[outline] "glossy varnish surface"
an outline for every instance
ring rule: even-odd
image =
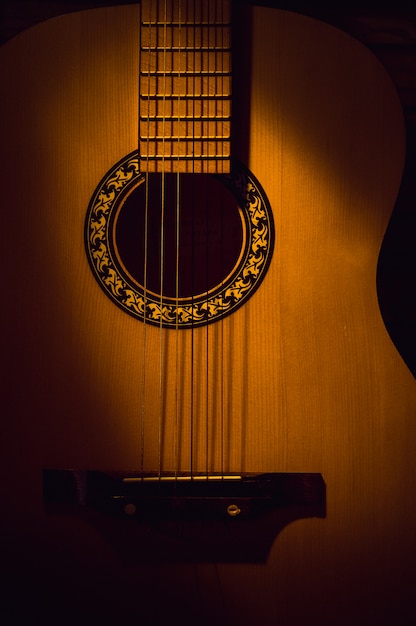
[[[7,408],[2,446],[4,519],[10,539],[7,562],[12,591],[30,598],[30,609],[46,623],[56,623],[56,612],[65,606],[62,624],[82,614],[113,624],[128,618],[147,624],[161,624],[173,617],[183,623],[289,625],[391,624],[398,615],[409,623],[414,588],[415,522],[415,382],[385,331],[374,286],[378,253],[400,183],[404,156],[402,117],[397,97],[382,67],[359,43],[326,25],[281,11],[255,8],[246,20],[251,33],[250,58],[243,92],[250,103],[249,117],[235,155],[245,161],[267,192],[274,214],[276,230],[275,254],[262,286],[243,308],[217,324],[196,331],[179,333],[145,327],[119,310],[101,291],[88,268],[83,241],[84,218],[91,194],[104,173],[137,145],[138,7],[119,7],[61,17],[12,40],[1,52],[2,81],[9,97],[2,102],[1,133],[5,140],[2,154],[4,305],[4,385]],[[280,534],[265,565],[140,565],[127,569],[97,532],[76,518],[46,518],[41,505],[41,471],[43,467],[115,468],[188,466],[191,445],[193,466],[228,471],[302,471],[322,473],[327,485],[327,519],[301,520],[289,526]]]

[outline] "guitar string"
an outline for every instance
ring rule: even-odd
[[[146,28],[144,24],[143,5],[141,5],[141,38],[145,33],[145,27],[147,30],[147,40],[148,44],[147,57],[147,109],[146,124],[147,128],[146,137],[146,154],[145,181],[144,231],[143,234],[144,239],[143,280],[143,326],[142,349],[141,404],[140,453],[140,467],[141,473],[143,476],[145,465],[145,440],[146,406],[146,396],[145,392],[146,386],[147,327],[147,292],[148,270],[148,228],[149,206],[149,173],[148,175],[149,151],[150,121],[150,61],[150,48],[152,33],[151,18]],[[140,82],[143,78],[144,64],[142,64],[142,55],[140,55],[139,64],[139,145],[141,145],[140,120],[141,113],[140,109],[143,96],[143,91],[140,86]],[[140,76],[140,64],[143,70]],[[143,51],[143,41],[142,46]]]
[[[215,433],[216,440],[219,438],[219,467],[221,477],[224,477],[225,468],[224,467],[224,386],[225,382],[224,371],[224,321],[222,318],[217,329],[218,335],[216,343],[216,365],[215,370],[220,378],[220,383],[218,389],[220,395],[219,402],[214,405],[219,407],[219,420],[215,419],[216,425],[219,421],[218,427],[220,431]],[[224,11],[224,1],[215,2],[215,21],[216,25],[214,33],[213,50],[214,62],[213,62],[215,85],[215,92],[218,98],[218,90],[222,98],[225,94],[224,87],[224,30],[225,26]],[[215,118],[215,135],[217,139],[220,133],[220,159],[216,162],[221,165],[220,172],[223,172],[224,166],[224,143],[223,139],[224,129],[224,120],[220,123]],[[220,257],[219,262],[222,277],[224,269],[224,235],[223,210],[221,212],[219,239],[220,248],[219,253]],[[216,101],[216,118],[218,113],[218,101]],[[217,75],[221,77],[220,83],[218,86]],[[218,139],[215,144],[216,150],[218,149]],[[218,455],[215,455],[215,463],[217,463]],[[220,48],[222,54],[217,54]],[[222,100],[222,107],[224,107],[224,100]],[[221,202],[221,195],[217,200]],[[223,278],[220,283],[223,285]],[[222,109],[222,118],[224,113]]]
[[[209,412],[210,408],[209,403],[210,373],[210,351],[209,347],[210,335],[210,325],[207,324],[205,330],[205,349],[206,353],[205,366],[205,378],[206,382],[205,387],[205,472],[208,477],[209,471]],[[205,69],[209,72],[211,61],[210,57],[211,53],[211,48],[212,32],[215,32],[215,27],[210,27],[212,16],[212,5],[209,1],[207,4],[206,14],[203,18],[207,25],[208,43],[208,49],[206,53],[202,52],[201,57],[201,70],[203,73]],[[208,275],[209,253],[210,238],[209,231],[209,217],[208,204],[209,198],[208,193],[205,193],[205,236],[206,240],[205,247],[206,253],[205,264],[206,307],[208,311]],[[202,153],[206,156],[208,162],[209,148],[209,139],[204,131],[204,121],[201,125],[202,145]],[[210,76],[209,73],[205,85],[205,89],[208,91]],[[204,67],[204,57],[206,60],[207,68]]]
[[[221,342],[222,356],[221,360],[222,364],[221,407],[221,471],[223,477],[226,470],[225,465],[225,409],[224,405],[225,393],[225,363],[224,318],[221,321]],[[227,72],[230,72],[230,64],[231,62],[229,48],[230,43],[225,37],[226,33],[224,23],[228,22],[230,17],[228,14],[230,10],[229,2],[225,7],[223,0],[221,6],[221,10],[223,26],[221,37],[221,46],[222,52],[221,56],[222,62],[222,68],[224,71],[224,61],[225,57],[224,52],[225,47],[227,47],[227,51],[228,59],[226,64]],[[224,241],[224,223],[222,220],[221,225],[222,230],[221,237],[222,241]],[[224,268],[224,248],[222,248],[222,268]],[[227,23],[227,38],[230,38],[229,25]],[[229,88],[227,91],[227,96],[229,96]],[[227,106],[223,102],[223,107]],[[224,118],[224,108],[222,112]],[[231,104],[228,102],[228,108]]]
[[[176,215],[175,219],[176,229],[175,245],[176,249],[175,268],[175,290],[176,300],[175,339],[176,365],[175,370],[176,374],[175,385],[175,415],[174,438],[174,462],[175,476],[177,476],[179,471],[179,373],[180,369],[179,354],[179,298],[180,278],[179,274],[180,246],[180,150],[180,110],[181,106],[180,95],[180,89],[178,88],[177,107],[177,162],[176,185]],[[177,31],[178,43],[178,52],[177,56],[178,62],[178,86],[181,84],[181,57],[182,53],[181,46],[181,35],[182,5],[181,0],[178,1],[178,27]],[[173,55],[175,50],[174,41],[174,28],[172,24],[171,40]],[[172,109],[172,118],[175,113]]]
[[[217,51],[219,42],[222,41],[224,24],[223,26],[222,1],[218,8],[218,3],[215,4],[216,16],[216,22],[214,46],[214,72],[216,89],[216,93],[218,97],[217,86],[218,88],[217,81],[218,72],[220,72],[221,82],[220,96],[224,95],[224,83],[222,71],[223,69],[223,53],[220,57],[220,64],[218,67],[218,55]],[[220,249],[220,262],[221,274],[222,272],[222,253],[223,245],[222,234],[221,231],[219,235]],[[221,358],[221,385],[218,386],[222,397],[223,371],[223,358]],[[222,455],[222,422],[220,418],[220,459]],[[221,140],[221,154],[218,163],[221,163],[220,171],[224,168],[222,167],[223,161],[223,143]],[[215,118],[215,134],[218,139],[218,122]],[[222,463],[220,460],[221,474],[223,476]],[[217,364],[219,361],[219,354],[217,351]],[[218,140],[216,143],[216,150],[218,150]],[[217,106],[216,115],[218,112],[218,108]],[[220,131],[224,131],[222,127]],[[220,221],[222,223],[222,217]]]
[[[194,252],[195,230],[195,218],[194,214],[195,208],[195,201],[194,186],[192,182],[191,193],[191,239],[192,261],[192,276],[191,285],[192,299],[191,338],[191,361],[190,366],[191,370],[190,383],[190,447],[189,454],[190,476],[193,477],[193,451],[194,429],[195,369],[194,371],[195,351],[194,314],[194,287],[195,273]],[[192,79],[192,92],[191,106],[192,114],[191,118],[192,128],[192,155],[195,157],[194,153],[195,147],[195,119],[196,107],[195,76]],[[195,68],[196,58],[196,50],[197,32],[196,28],[197,14],[196,0],[194,0],[192,8],[193,12],[192,17],[193,28],[192,33],[192,64]],[[191,159],[192,178],[194,182],[195,170],[195,158]],[[188,92],[188,83],[186,90]]]
[[[221,3],[222,28],[221,35],[221,48],[222,52],[220,56],[221,60],[222,80],[222,91],[224,94],[224,68],[228,74],[228,79],[226,85],[226,91],[227,99],[222,102],[222,116],[228,118],[228,124],[230,124],[229,118],[230,114],[229,107],[231,107],[230,94],[229,74],[231,65],[230,48],[231,43],[229,39],[231,35],[229,23],[231,18],[230,12],[231,10],[231,2],[222,0]],[[221,320],[221,359],[222,367],[221,378],[222,382],[221,387],[221,469],[222,477],[229,468],[225,468],[226,463],[225,454],[226,420],[225,401],[226,371],[225,356],[225,339],[224,341],[225,326],[224,317]],[[222,251],[222,275],[224,275],[224,222],[222,219],[221,224],[221,241],[223,242]],[[225,68],[224,67],[225,54],[228,54]],[[222,142],[222,154],[224,157],[224,142]],[[230,350],[228,350],[228,356],[230,359]],[[223,111],[226,106],[228,111]],[[224,285],[224,279],[222,284]]]
[[[224,404],[225,400],[225,352],[224,329],[225,329],[224,318],[221,321],[221,329],[222,335],[221,339],[222,351],[222,387],[221,410],[221,471],[223,476],[226,470],[225,465],[225,408]],[[225,38],[225,32],[223,27],[221,41],[221,47],[223,51],[221,55],[222,61],[224,61],[224,49],[227,45],[227,54],[230,55],[229,49],[230,43],[228,39],[230,36],[229,27],[227,24],[227,41]],[[223,0],[221,6],[222,10],[223,23],[229,19],[230,3],[227,3],[225,8]],[[222,241],[224,237],[224,223],[222,220]],[[228,72],[230,68],[230,58],[228,58],[227,67]],[[224,266],[224,252],[223,254],[222,268]],[[229,90],[227,90],[227,96],[229,96]],[[231,106],[228,99],[228,107]],[[224,14],[226,10],[226,16]]]
[[[220,341],[221,351],[221,380],[220,391],[221,395],[220,404],[220,461],[221,475],[223,478],[225,469],[224,466],[224,385],[225,381],[224,372],[224,321],[221,319],[220,331],[221,335]],[[220,3],[221,20],[220,42],[216,42],[216,50],[219,43],[222,52],[220,56],[221,68],[221,93],[224,95],[224,39],[224,1]],[[224,240],[223,219],[221,219],[220,224],[221,231],[220,235],[221,249],[221,260],[220,264],[222,277],[224,270]],[[222,140],[221,145],[221,156],[224,157],[224,143]],[[215,63],[217,63],[217,53],[215,53]],[[221,114],[224,118],[224,109]],[[221,163],[224,164],[224,159],[222,158]],[[221,130],[224,131],[224,125]],[[222,106],[224,108],[224,100]],[[223,215],[222,210],[220,215]],[[222,284],[223,287],[223,279]]]
[[[209,447],[208,440],[208,413],[209,365],[209,326],[205,326],[205,396],[204,401],[205,407],[205,447],[204,451],[205,461],[205,472],[208,476],[208,451]],[[208,307],[207,280],[208,268],[208,247],[209,243],[208,226],[207,195],[205,192],[204,196],[205,200],[203,208],[205,212],[205,260],[204,275],[206,291],[206,307]],[[206,30],[208,37],[208,49],[204,58],[209,59],[211,39],[211,35],[209,26],[210,22],[210,8],[211,2],[208,0],[206,7],[206,17],[201,9],[201,20],[204,25],[206,24]],[[203,130],[203,120],[201,126],[201,157],[203,160],[206,143]],[[200,69],[203,77],[203,68],[204,50],[200,55]],[[202,93],[205,97],[204,80],[202,77]],[[203,37],[201,41],[201,46],[204,47]],[[206,85],[210,79],[209,74],[206,81]]]
[[[205,391],[205,467],[207,477],[209,473],[209,460],[210,438],[209,420],[210,402],[209,404],[211,379],[210,374],[210,341],[212,338],[210,325],[206,324],[205,339],[206,361],[205,367],[206,371],[205,376],[206,380]],[[207,5],[207,12],[203,19],[207,25],[206,29],[208,49],[205,55],[202,52],[201,59],[206,59],[207,67],[205,68],[202,64],[201,71],[207,71],[207,77],[204,96],[209,94],[209,82],[212,81],[212,49],[215,45],[216,19],[211,0]],[[208,193],[205,193],[205,214],[206,252],[205,267],[206,299],[206,307],[208,312],[209,288],[208,280],[209,276],[209,254],[210,242]],[[207,123],[206,129],[209,131],[204,133],[204,121],[201,126],[202,134],[204,139],[202,143],[202,149],[205,150],[208,164],[209,152],[210,148],[209,127]],[[210,175],[206,174],[206,180],[209,180]],[[215,67],[214,69],[214,81],[215,79]]]
[[[224,3],[216,0],[213,7],[214,14],[213,19],[214,26],[210,40],[209,70],[215,85],[215,115],[214,119],[215,129],[214,147],[217,155],[219,137],[221,147],[219,151],[220,157],[217,161],[218,167],[216,172],[223,172],[224,147],[222,139],[224,127],[218,121],[218,96],[224,97],[224,53],[223,49],[224,41]],[[224,477],[224,413],[223,408],[224,386],[224,323],[222,319],[216,329],[215,335],[211,340],[215,340],[215,351],[213,348],[213,357],[215,364],[212,376],[217,375],[220,379],[220,385],[216,385],[213,378],[211,386],[217,388],[220,395],[219,402],[213,404],[212,410],[219,410],[220,415],[219,423],[214,414],[212,414],[213,441],[219,441],[219,466],[217,466],[218,454],[214,453],[215,447],[214,445],[212,463],[220,469],[220,475]],[[221,271],[223,274],[223,248],[224,248],[222,211],[219,225],[220,229],[218,236],[220,258],[218,260]],[[221,195],[215,200],[221,203]],[[219,46],[222,52],[218,55]],[[214,425],[218,427],[214,431]],[[219,82],[217,76],[221,77]]]
[[[162,100],[163,104],[162,131],[162,154],[161,177],[160,218],[160,301],[159,324],[159,416],[158,439],[158,466],[159,480],[162,476],[163,452],[162,448],[163,444],[163,427],[165,407],[164,406],[164,388],[165,376],[163,360],[164,341],[163,322],[163,302],[165,259],[164,249],[165,243],[165,212],[166,208],[165,203],[166,186],[165,173],[165,152],[166,144],[165,140],[166,120],[166,94],[167,50],[167,46],[166,42],[167,32],[167,0],[164,0],[163,15],[163,92]]]

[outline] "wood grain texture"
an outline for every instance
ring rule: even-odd
[[[1,114],[3,215],[2,263],[4,268],[2,323],[4,330],[3,384],[6,410],[2,443],[3,519],[10,540],[6,558],[13,598],[24,592],[27,606],[11,604],[10,613],[36,615],[45,624],[56,623],[56,612],[66,606],[60,622],[70,624],[82,609],[83,623],[119,623],[129,618],[148,625],[181,620],[183,624],[260,624],[264,626],[391,624],[399,615],[405,625],[412,622],[416,511],[412,496],[415,486],[416,393],[414,380],[385,332],[374,289],[378,253],[400,183],[404,158],[402,117],[396,94],[383,68],[369,52],[346,35],[322,23],[281,11],[256,8],[246,14],[251,30],[251,60],[244,92],[250,103],[249,127],[236,130],[248,137],[246,162],[268,194],[276,223],[276,248],[270,269],[260,289],[243,308],[216,325],[178,334],[143,326],[119,310],[103,294],[91,274],[82,244],[85,212],[96,184],[115,162],[134,149],[137,141],[137,6],[76,13],[40,25],[9,42],[1,51],[1,76],[7,95]],[[189,461],[191,404],[197,407],[193,433],[195,464],[214,469],[225,462],[227,471],[321,471],[327,484],[327,519],[294,522],[278,538],[266,565],[141,565],[126,569],[99,534],[79,520],[45,517],[41,500],[42,467],[135,468],[140,463],[141,411],[145,407],[146,466],[158,465],[159,432],[163,432],[163,466]],[[207,453],[205,439],[207,423],[211,442]]]

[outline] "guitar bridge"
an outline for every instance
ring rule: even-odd
[[[43,474],[43,492],[46,511],[53,513],[74,513],[83,516],[101,530],[125,557],[146,560],[217,561],[265,561],[276,536],[285,526],[296,519],[325,516],[326,502],[326,488],[320,473],[211,474],[202,473],[192,474],[154,474],[69,470],[45,470]]]

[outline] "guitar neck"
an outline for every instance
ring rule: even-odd
[[[230,169],[231,94],[231,51],[230,0],[142,0],[140,31],[141,38],[139,94],[140,99],[139,120],[139,143],[140,171],[152,172],[227,173]]]

